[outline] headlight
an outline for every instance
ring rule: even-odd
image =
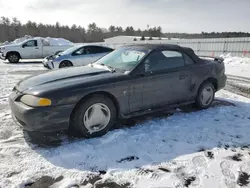
[[[51,104],[51,100],[46,98],[41,98],[30,95],[25,95],[21,97],[20,101],[29,106],[37,107],[42,106],[40,107],[46,106],[50,106]]]

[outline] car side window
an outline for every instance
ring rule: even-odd
[[[195,64],[195,62],[185,53],[183,53],[183,56],[186,64],[189,65]]]
[[[31,40],[23,44],[23,47],[36,47],[37,45],[37,40]]]
[[[112,52],[113,50],[114,49],[103,47],[102,46],[102,51],[103,53],[108,52]]]
[[[86,55],[91,54],[95,54],[96,49],[95,51],[94,47],[86,46],[88,47],[84,47],[84,54]]]
[[[91,48],[92,54],[104,53],[112,51],[109,49],[110,48],[96,46],[92,46]]]
[[[85,54],[85,48],[83,47],[81,48],[80,48],[73,53],[72,55],[77,56],[77,55],[81,55]]]
[[[145,61],[145,72],[154,72],[176,68],[185,66],[185,63],[182,54],[179,52],[175,51],[163,50],[165,51],[160,51],[154,52],[148,56],[148,57]]]

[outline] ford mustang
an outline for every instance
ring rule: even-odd
[[[73,130],[85,137],[94,137],[103,135],[113,127],[117,119],[122,118],[127,118],[188,104],[195,103],[198,108],[205,109],[211,105],[214,99],[215,92],[224,87],[226,82],[225,68],[222,58],[214,58],[198,57],[192,49],[175,45],[153,45],[145,44],[143,45],[131,45],[122,47],[117,49],[93,63],[85,66],[68,68],[51,71],[38,75],[29,77],[21,81],[14,87],[9,99],[9,103],[12,111],[13,117],[24,130],[45,132],[49,131],[67,129]]]

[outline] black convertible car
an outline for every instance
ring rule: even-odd
[[[224,87],[226,82],[225,70],[223,59],[218,58],[208,59],[197,57],[192,49],[182,47],[175,45],[132,45],[122,47],[114,51],[100,59],[96,62],[82,67],[69,68],[53,71],[30,77],[20,81],[14,88],[9,98],[9,101],[13,116],[23,127],[26,131],[41,131],[43,132],[62,129],[69,129],[74,130],[86,137],[93,137],[102,135],[111,129],[115,122],[119,118],[126,118],[191,103],[195,103],[201,109],[208,108],[214,100],[215,92]]]

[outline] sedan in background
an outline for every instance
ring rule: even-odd
[[[201,109],[207,109],[212,103],[216,92],[225,86],[226,82],[225,67],[222,58],[214,58],[206,59],[196,56],[193,50],[175,45],[132,45],[117,49],[93,63],[86,66],[63,69],[52,71],[27,78],[19,82],[14,88],[9,98],[9,102],[13,116],[25,130],[32,131],[39,131],[43,132],[47,131],[67,129],[86,137],[90,137],[101,136],[114,127],[116,121],[120,118],[128,118],[184,105],[194,103]]]
[[[82,45],[80,46],[76,46],[68,49],[55,55],[48,57],[44,59],[43,64],[50,69],[56,69],[68,67],[77,66],[83,66],[96,61],[102,57],[113,51],[113,49],[108,47],[101,46],[87,45]]]

